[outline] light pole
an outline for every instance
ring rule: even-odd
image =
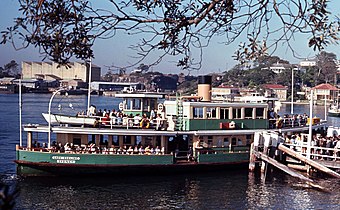
[[[292,81],[291,94],[291,113],[293,116],[294,112],[294,104],[293,106],[294,98],[294,67],[292,67],[292,73],[291,77]]]
[[[49,116],[48,129],[48,148],[50,148],[51,144],[51,107],[52,101],[56,94],[65,89],[58,89],[60,90],[56,90],[52,95],[49,102],[49,107],[48,112]]]
[[[89,116],[90,101],[91,87],[91,79],[92,65],[92,61],[90,57],[89,69],[88,84],[88,92],[87,107],[87,116]]]
[[[311,153],[311,148],[312,136],[312,132],[313,116],[313,89],[311,89],[310,100],[310,105],[309,122],[309,132],[307,144],[307,153],[306,155],[308,159],[310,159]]]
[[[19,141],[20,139],[19,144],[21,148],[22,146],[22,90],[21,77],[19,80],[19,116],[20,132],[20,136]]]
[[[324,104],[325,102],[324,107],[325,110],[324,111],[325,116],[324,120],[325,119],[326,122],[327,120],[327,105],[326,92],[324,98]]]

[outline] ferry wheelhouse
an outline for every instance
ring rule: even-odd
[[[185,171],[219,170],[228,167],[246,167],[249,162],[250,145],[253,141],[255,132],[269,129],[269,111],[273,108],[266,103],[246,103],[242,102],[232,103],[216,102],[210,101],[211,77],[207,76],[199,76],[198,96],[181,97],[177,95],[176,100],[169,100],[164,98],[165,94],[149,93],[135,93],[115,94],[123,100],[119,105],[120,110],[108,117],[104,116],[91,117],[77,116],[83,119],[84,124],[66,121],[53,114],[44,117],[49,125],[24,125],[24,130],[27,134],[27,145],[17,145],[16,151],[17,155],[16,161],[18,174],[25,176],[46,175],[80,175],[136,173],[179,173]],[[299,126],[295,127],[277,128],[281,132],[288,132],[308,130],[308,126]],[[94,119],[93,125],[84,123],[86,118]],[[314,127],[323,126],[317,123]]]

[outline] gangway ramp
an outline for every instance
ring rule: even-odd
[[[313,180],[293,170],[287,166],[281,163],[280,163],[274,159],[263,153],[262,152],[254,151],[254,153],[257,157],[270,164],[274,166],[292,176],[300,179],[306,182],[306,184],[307,184],[315,188],[322,189],[320,190],[325,190],[325,188],[317,184],[315,184]]]
[[[339,174],[323,165],[304,156],[285,146],[283,146],[285,145],[281,143],[278,145],[278,149],[300,160],[306,164],[311,166],[319,170],[332,176],[336,178],[340,178],[340,174]]]

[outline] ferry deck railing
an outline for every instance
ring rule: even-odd
[[[139,124],[142,122],[136,123],[134,118],[124,117],[120,119],[113,117],[108,120],[106,117],[97,117],[100,119],[98,120],[99,126],[110,126],[111,130],[112,129],[115,127],[125,127],[126,129],[133,128],[142,128],[144,127]],[[158,118],[150,120],[149,118],[147,124],[148,126],[144,128],[157,128],[157,124],[160,127],[165,127],[163,126],[167,123],[167,119],[158,119],[156,119]]]

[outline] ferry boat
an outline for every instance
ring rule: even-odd
[[[27,134],[27,143],[24,147],[21,142],[16,148],[16,154],[17,174],[24,176],[44,176],[49,175],[72,176],[105,174],[110,175],[119,175],[125,173],[134,173],[138,174],[149,173],[153,174],[190,172],[210,170],[215,171],[226,168],[235,167],[247,167],[249,160],[250,146],[257,131],[273,130],[283,133],[308,131],[309,127],[302,124],[277,123],[278,127],[270,127],[269,114],[272,109],[267,103],[235,102],[228,103],[211,101],[211,76],[199,76],[198,96],[177,96],[175,100],[164,99],[164,94],[154,93],[122,93],[115,96],[122,99],[118,110],[113,110],[114,114],[110,116],[74,117],[79,118],[81,122],[65,121],[54,114],[44,115],[48,125],[26,125],[22,127]],[[313,128],[324,127],[323,122],[315,121]],[[93,121],[87,122],[83,119],[92,119]]]
[[[340,117],[340,108],[338,104],[339,103],[334,103],[336,104],[333,104],[329,107],[328,112],[328,116],[335,117]]]

